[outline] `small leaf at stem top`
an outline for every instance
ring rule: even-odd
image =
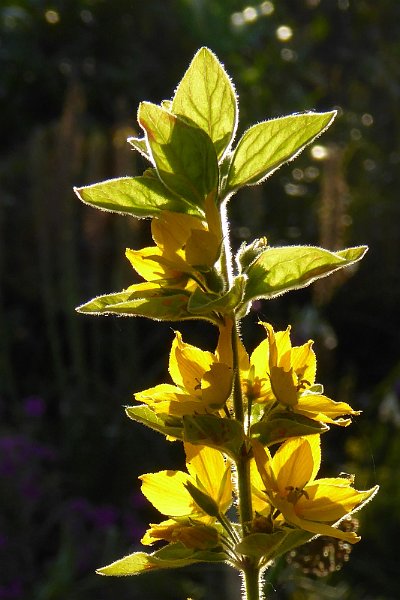
[[[209,136],[199,127],[190,125],[185,121],[157,105],[147,102],[142,102],[139,107],[138,114],[138,120],[145,133],[159,177],[170,190],[187,201],[199,207],[204,208],[206,196],[217,191],[218,184],[218,169],[217,158],[213,144]]]
[[[185,118],[205,131],[214,143],[218,159],[221,159],[229,147],[235,134],[237,123],[237,100],[233,86],[222,65],[213,53],[207,48],[203,47],[197,52],[184,76],[179,84],[172,102],[171,112]]]

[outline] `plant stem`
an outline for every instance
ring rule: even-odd
[[[246,438],[243,443],[240,455],[236,460],[239,515],[242,537],[246,537],[250,532],[250,526],[253,516],[250,474],[250,457]],[[241,380],[239,354],[239,320],[235,314],[232,316],[233,324],[231,338],[234,377],[233,390],[233,405],[235,419],[241,423],[246,434],[244,403]],[[232,254],[229,236],[229,224],[226,211],[226,203],[221,204],[221,222],[223,234],[223,251],[221,257],[221,269],[229,286],[233,283],[234,278]],[[243,567],[244,591],[243,600],[260,600],[259,582],[260,570],[250,559],[244,558]]]
[[[260,572],[259,568],[252,564],[250,564],[243,569],[244,575],[244,585],[243,600],[260,600]]]

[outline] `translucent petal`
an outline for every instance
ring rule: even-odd
[[[201,397],[201,380],[205,372],[209,370],[211,366],[216,360],[214,356],[211,352],[205,351],[189,344],[184,343],[180,333],[176,332],[174,341],[172,345],[169,362],[169,372],[175,384],[185,389],[195,396]]]
[[[314,352],[312,349],[312,340],[303,345],[292,348],[291,359],[293,369],[298,378],[298,383],[304,382],[305,387],[309,387],[314,384],[316,375],[316,357]]]
[[[182,516],[189,515],[197,511],[194,502],[189,493],[184,486],[189,479],[188,475],[180,471],[165,470],[160,472],[145,474],[139,477],[142,481],[142,492],[158,511],[167,516]]]
[[[157,279],[164,278],[166,274],[165,268],[160,264],[158,259],[161,255],[161,251],[155,246],[148,247],[138,250],[126,249],[126,256],[137,273],[147,281],[153,281]]]
[[[320,483],[317,479],[312,485],[306,486],[305,491],[307,492],[308,498],[304,495],[300,497],[295,507],[296,514],[301,517],[310,520],[334,523],[350,512],[371,495],[372,490],[360,492],[350,487],[350,480],[347,486]]]
[[[186,461],[188,471],[195,481],[198,480],[203,487],[205,492],[226,510],[226,504],[230,505],[232,493],[231,479],[225,476],[226,466],[224,458],[221,452],[213,448],[209,447],[185,443]],[[224,489],[221,490],[221,482],[224,482]]]
[[[232,369],[223,363],[213,363],[210,368],[203,376],[201,383],[202,397],[203,404],[211,409],[215,409],[223,407],[223,406],[231,395],[232,387]]]
[[[297,438],[289,440],[280,446],[273,458],[273,469],[277,480],[280,493],[283,497],[289,488],[297,488],[301,489],[308,483],[313,480],[319,468],[321,455],[320,450],[320,440],[318,435],[313,435],[302,438]]]
[[[319,535],[334,537],[352,543],[358,542],[361,538],[354,532],[345,532],[327,524],[301,518],[295,512],[295,507],[290,503],[284,500],[276,501],[276,506],[282,513],[286,521],[306,531]]]
[[[351,406],[344,402],[336,402],[323,395],[306,393],[298,397],[298,402],[296,410],[307,416],[311,414],[322,417],[317,420],[323,420],[323,422],[335,422],[331,420],[338,416],[347,415],[357,415],[361,412],[353,410]]]
[[[203,229],[205,228],[201,220],[188,215],[175,213],[168,211],[163,211],[159,218],[152,219],[151,227],[153,240],[159,248],[163,250],[166,256],[171,256],[184,246],[189,236],[192,229]]]

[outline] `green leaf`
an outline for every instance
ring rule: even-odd
[[[212,447],[224,452],[229,455],[235,460],[239,455],[244,439],[244,433],[242,425],[234,419],[223,418],[212,415],[194,415],[196,416],[183,415],[184,440],[193,444],[199,444]]]
[[[182,543],[172,543],[151,554],[140,552],[134,553],[116,561],[102,568],[97,570],[98,574],[109,576],[126,576],[135,575],[155,570],[182,567],[201,562],[222,562],[226,560],[227,556],[224,552],[208,550],[197,550],[186,548]]]
[[[147,290],[140,289],[140,283],[136,292],[133,286],[127,290],[121,292],[103,295],[95,298],[77,308],[78,312],[98,315],[103,314],[117,314],[123,316],[142,316],[158,320],[173,321],[189,318],[195,318],[187,310],[187,306],[189,295],[181,291],[160,289],[159,285]]]
[[[247,536],[240,542],[236,545],[235,550],[240,553],[254,558],[258,560],[265,556],[269,556],[271,554],[279,547],[285,536],[284,530],[272,533],[254,533]]]
[[[214,144],[218,159],[221,159],[233,140],[237,126],[237,100],[233,86],[222,65],[214,54],[207,48],[203,47],[197,52],[184,76],[179,84],[172,102],[171,112],[185,118],[206,132]]]
[[[139,422],[152,429],[163,434],[163,435],[172,437],[183,440],[183,426],[181,420],[176,418],[174,419],[167,415],[159,415],[155,413],[145,404],[132,406],[125,407],[125,411],[128,417],[133,420]]]
[[[74,189],[79,198],[85,203],[103,210],[125,214],[140,218],[157,216],[165,210],[202,217],[202,213],[198,208],[171,193],[169,189],[157,178],[145,176],[139,177],[125,177],[113,179],[83,187]]]
[[[199,287],[194,291],[191,296],[188,303],[188,311],[194,314],[201,315],[213,312],[223,314],[231,313],[242,301],[245,289],[246,277],[239,276],[235,278],[232,288],[226,293],[222,295],[213,294],[203,292]]]
[[[350,248],[336,252],[332,252],[318,247],[308,246],[286,246],[288,247],[268,248],[251,264],[247,271],[248,279],[244,300],[247,301],[258,298],[272,298],[290,290],[306,287],[317,279],[328,275],[339,269],[353,264],[361,259],[367,251],[367,247],[363,246]]]
[[[283,441],[289,438],[315,434],[320,434],[330,429],[326,424],[308,418],[302,415],[287,411],[281,412],[273,413],[272,416],[265,421],[260,421],[252,425],[251,430],[251,437],[255,437],[264,445],[269,445]]]
[[[145,138],[141,138],[129,137],[127,140],[128,143],[132,145],[134,149],[135,149],[144,157],[151,162],[152,162],[151,154],[150,154],[148,146]]]
[[[146,133],[147,142],[151,149],[152,157],[154,161],[160,178],[170,190],[187,201],[204,209],[205,199],[210,193],[215,193],[218,186],[218,169],[217,158],[213,144],[208,135],[200,128],[194,127],[161,107],[148,102],[142,102],[139,107],[138,116],[138,121]]]
[[[263,559],[264,563],[274,559],[292,549],[309,541],[313,535],[300,529],[293,529],[285,528],[281,530],[273,533],[257,533],[251,534],[243,539],[235,548],[237,552],[254,558],[258,560]]]
[[[233,154],[227,180],[227,189],[232,190],[245,185],[253,185],[261,182],[284,163],[296,157],[301,151],[330,125],[336,114],[336,110],[325,113],[303,113],[270,120],[259,123],[248,129],[241,138]]]

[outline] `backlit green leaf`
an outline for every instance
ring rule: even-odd
[[[151,554],[140,552],[134,553],[116,561],[102,568],[97,570],[98,574],[109,576],[126,576],[135,575],[159,569],[177,568],[201,562],[221,562],[225,561],[227,557],[225,553],[219,551],[205,550],[197,550],[186,548],[182,543],[169,544],[163,548]]]
[[[85,203],[100,209],[108,211],[131,215],[139,218],[156,216],[164,210],[188,214],[201,217],[202,213],[198,208],[173,194],[162,182],[159,178],[144,176],[139,177],[125,177],[108,180],[103,182],[75,189],[76,194]]]
[[[246,278],[242,276],[235,277],[235,280],[233,286],[229,291],[222,295],[207,293],[202,291],[198,287],[191,295],[188,305],[188,309],[191,313],[200,315],[214,312],[224,314],[230,313],[239,305],[242,300],[245,286]]]
[[[190,125],[186,122],[159,106],[148,102],[142,102],[139,107],[138,116],[138,121],[146,133],[147,142],[151,149],[151,153],[160,178],[171,191],[193,204],[203,208],[206,195],[216,192],[218,184],[218,169],[217,158],[213,144],[209,137],[202,129]]]
[[[252,185],[260,182],[287,161],[291,160],[300,153],[303,148],[311,142],[331,124],[336,114],[336,110],[325,113],[306,113],[293,115],[262,122],[250,127],[241,138],[233,154],[227,180],[227,191],[246,185]]]
[[[171,417],[166,415],[159,415],[150,409],[148,405],[142,404],[144,405],[129,406],[124,409],[128,417],[133,420],[141,423],[150,428],[167,436],[179,439],[183,439],[183,427],[180,419]]]
[[[194,444],[199,444],[209,446],[215,448],[228,454],[235,460],[238,456],[244,440],[244,433],[242,425],[234,419],[223,418],[212,415],[196,415],[192,416],[186,415],[183,417],[184,435],[184,440]]]
[[[133,148],[134,148],[143,156],[152,163],[151,153],[150,155],[149,149],[147,145],[146,139],[144,138],[129,137],[127,140],[129,144],[131,144]]]
[[[288,247],[268,248],[250,265],[247,271],[248,279],[244,299],[248,301],[257,298],[272,298],[290,290],[306,287],[317,279],[328,275],[339,269],[353,264],[361,259],[367,251],[367,247],[363,246],[351,248],[335,252],[331,252],[322,248],[310,246],[286,246]]]
[[[114,314],[122,316],[141,316],[157,320],[168,321],[177,321],[197,318],[202,318],[213,323],[218,323],[218,316],[211,311],[204,313],[199,317],[188,311],[187,305],[190,297],[188,293],[182,290],[161,288],[158,285],[151,288],[149,283],[147,289],[143,289],[143,284],[139,284],[124,291],[100,296],[93,299],[77,308],[77,312],[96,315],[105,314]]]
[[[330,429],[326,424],[308,418],[302,415],[287,411],[274,413],[267,421],[260,421],[252,425],[251,430],[251,437],[255,437],[264,445],[269,445],[283,441],[292,437],[298,437],[315,434],[320,434]]]
[[[294,548],[305,543],[311,539],[312,534],[299,529],[295,529],[283,528],[282,530],[272,533],[255,533],[245,537],[236,547],[235,550],[240,553],[254,558],[258,560],[263,559],[264,564],[269,561],[272,560]]]
[[[183,78],[179,84],[172,102],[171,112],[185,118],[205,131],[213,141],[218,158],[220,159],[230,145],[235,133],[237,125],[237,102],[235,92],[232,84],[222,65],[213,53],[207,48],[203,47],[197,52]]]

